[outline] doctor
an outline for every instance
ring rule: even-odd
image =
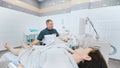
[[[49,44],[55,40],[54,38],[59,36],[59,34],[56,29],[53,28],[53,21],[51,19],[47,19],[49,20],[46,20],[46,25],[47,27],[41,31],[37,38],[37,40],[35,40],[29,45],[31,46],[39,44],[45,45]]]

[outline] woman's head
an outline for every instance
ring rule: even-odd
[[[101,53],[98,49],[93,48],[89,47],[91,48],[80,48],[75,50],[75,52],[79,54],[80,60],[80,62],[78,64],[79,68],[107,68],[107,65]]]

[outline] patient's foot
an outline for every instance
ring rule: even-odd
[[[4,47],[10,50],[12,48],[10,44],[8,43],[6,43]]]

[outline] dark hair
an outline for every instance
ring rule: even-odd
[[[84,62],[80,62],[78,65],[79,68],[108,68],[106,62],[103,57],[100,51],[98,50],[94,50],[93,48],[93,52],[92,50],[88,55],[92,58],[90,61],[86,61],[86,59]]]
[[[54,22],[50,19],[47,19],[46,22],[46,24],[50,22]]]

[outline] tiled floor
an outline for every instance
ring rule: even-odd
[[[120,68],[120,61],[115,60],[111,59],[109,60],[108,68]],[[8,51],[2,51],[2,52],[0,52],[0,57],[3,54]],[[8,64],[4,62],[3,64],[0,64],[0,68],[1,68],[1,67],[4,68],[4,67],[2,67],[2,66],[4,66],[3,64]],[[2,65],[2,66],[1,66]]]

